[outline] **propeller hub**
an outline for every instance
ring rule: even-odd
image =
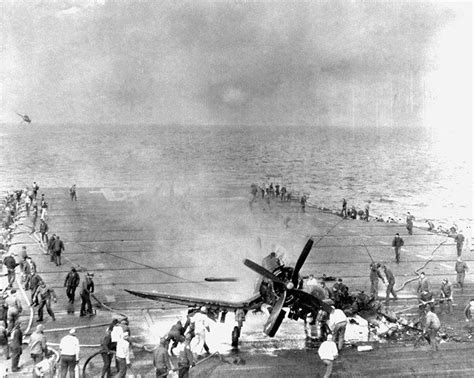
[[[286,288],[287,290],[291,290],[294,289],[294,285],[291,281],[286,284]]]

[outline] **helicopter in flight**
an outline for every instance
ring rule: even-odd
[[[23,115],[19,113],[15,113],[18,115],[22,118],[22,122],[29,123],[31,123],[32,122],[29,116],[25,114]]]

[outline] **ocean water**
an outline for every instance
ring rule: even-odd
[[[341,128],[230,126],[142,126],[94,125],[80,126],[32,125],[3,125],[0,131],[0,190],[4,191],[25,186],[37,181],[41,187],[67,187],[75,183],[80,187],[97,187],[156,188],[165,183],[172,183],[173,190],[184,195],[223,195],[247,196],[251,183],[278,182],[294,191],[310,193],[310,204],[336,209],[340,208],[343,197],[350,204],[362,209],[370,199],[371,215],[380,216],[404,217],[408,210],[420,220],[429,219],[446,224],[472,222],[472,150],[470,135],[465,136],[419,128],[394,129],[388,128]]]

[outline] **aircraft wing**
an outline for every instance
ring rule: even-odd
[[[142,298],[163,302],[177,304],[193,308],[204,306],[208,307],[209,309],[218,310],[234,311],[238,309],[250,310],[258,308],[261,303],[263,303],[261,295],[257,295],[244,301],[238,302],[233,302],[220,300],[199,298],[184,296],[152,292],[146,292],[130,290],[125,289],[126,292]]]

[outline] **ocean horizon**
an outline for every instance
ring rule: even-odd
[[[155,188],[171,182],[177,193],[217,193],[235,191],[236,195],[244,197],[248,194],[251,182],[259,184],[277,182],[295,192],[308,193],[310,205],[339,210],[343,198],[360,210],[370,201],[371,215],[403,219],[408,210],[420,220],[431,219],[444,225],[472,222],[472,165],[469,141],[458,135],[444,131],[413,127],[400,128],[372,127],[359,128],[341,127],[234,125],[104,125],[84,124],[80,125],[4,124],[0,130],[2,154],[0,169],[2,179],[1,192],[24,187],[37,180],[41,187],[67,187],[74,183],[79,187],[108,187]]]

